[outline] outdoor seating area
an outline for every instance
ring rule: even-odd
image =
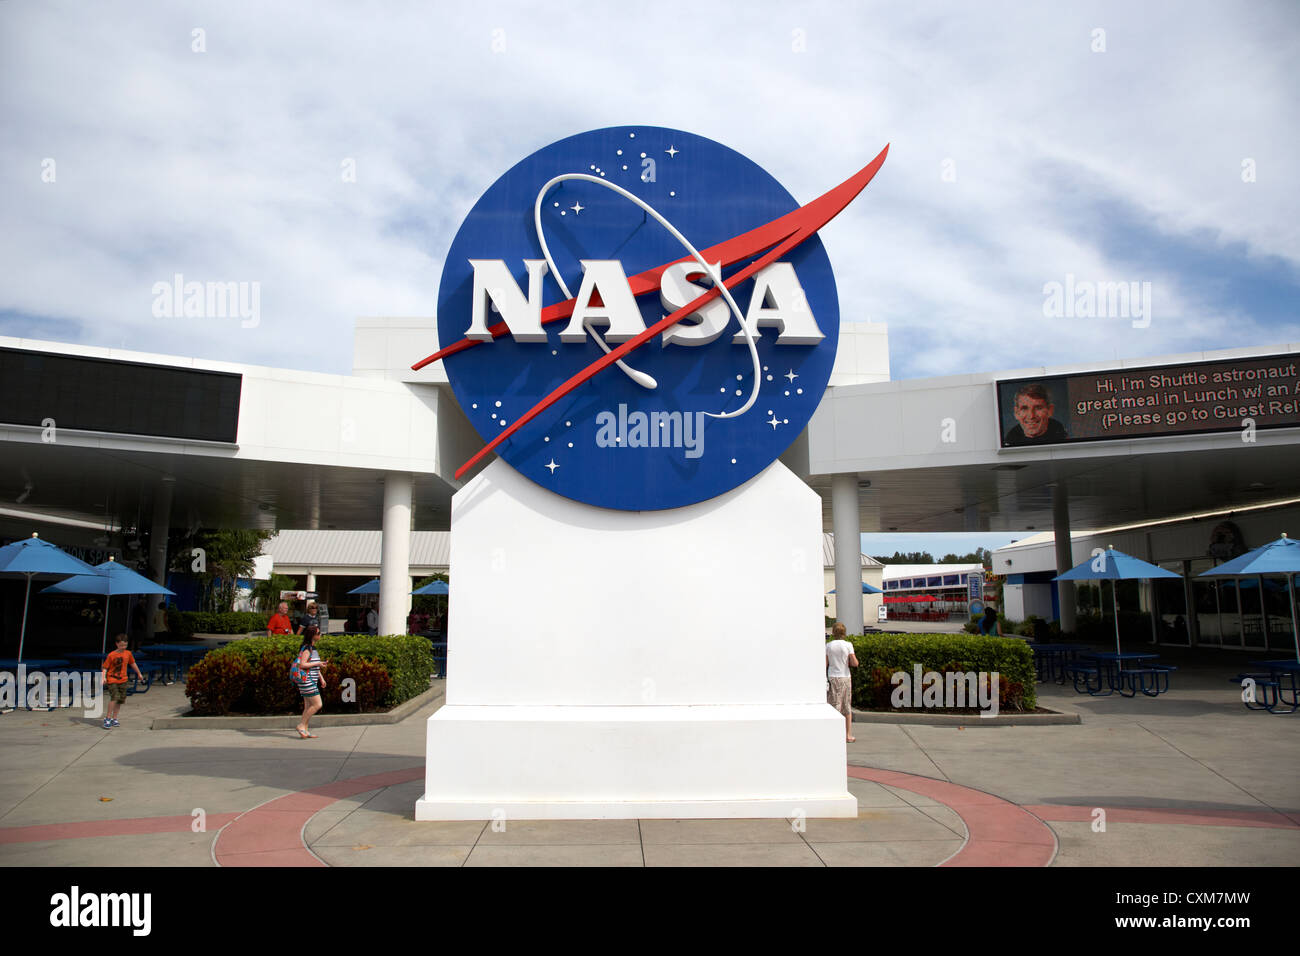
[[[1169,676],[1177,667],[1159,663],[1159,655],[1150,653],[1103,653],[1079,653],[1078,659],[1065,666],[1064,673],[1070,677],[1076,692],[1097,696],[1108,696],[1117,693],[1125,697],[1134,697],[1139,693],[1153,698],[1169,691]]]
[[[1291,714],[1300,708],[1300,661],[1287,659],[1282,660],[1251,661],[1250,666],[1259,669],[1253,672],[1239,674],[1230,680],[1242,687],[1242,702],[1248,710],[1261,710],[1276,714]]]
[[[1145,696],[1155,697],[1168,692],[1170,685],[1170,674],[1177,670],[1177,666],[1161,663],[1159,654],[1144,652],[1096,652],[1075,644],[1053,643],[1032,644],[1038,681],[1072,685],[1077,692],[1096,697],[1118,693],[1125,697]]]
[[[948,621],[951,616],[947,611],[927,610],[923,611],[907,610],[900,610],[890,607],[888,614],[890,620],[901,621],[928,622],[941,622]]]
[[[1080,649],[1079,645],[1063,643],[1034,643],[1029,644],[1033,652],[1037,678],[1039,682],[1051,681],[1063,685],[1068,678],[1068,668],[1076,662]]]
[[[1121,648],[1118,605],[1114,584],[1120,580],[1179,579],[1179,575],[1108,547],[1053,580],[1060,581],[1111,580],[1115,609],[1115,652],[1090,652],[1063,644],[1035,644],[1035,661],[1039,680],[1071,681],[1076,692],[1099,698],[1117,693],[1125,697],[1156,697],[1169,691],[1170,677],[1177,668],[1161,661],[1158,654],[1147,652],[1123,652]],[[1240,674],[1231,679],[1243,685],[1243,701],[1248,709],[1290,714],[1300,707],[1297,701],[1297,675],[1300,671],[1300,642],[1297,638],[1294,575],[1300,568],[1300,545],[1283,534],[1280,538],[1204,572],[1201,577],[1232,579],[1243,584],[1264,581],[1263,574],[1285,575],[1291,603],[1291,625],[1288,630],[1296,645],[1296,659],[1251,662],[1259,671]]]

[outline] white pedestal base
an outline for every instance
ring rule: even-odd
[[[779,462],[725,496],[673,511],[632,513],[589,507],[551,494],[497,460],[453,497],[451,556],[452,587],[446,704],[427,721],[426,795],[416,805],[416,820],[856,816],[856,799],[847,791],[845,721],[825,701],[821,500]]]
[[[858,802],[846,789],[844,720],[825,704],[813,705],[741,706],[571,707],[445,706],[429,719],[426,796],[416,803],[416,820],[799,817],[854,817]]]

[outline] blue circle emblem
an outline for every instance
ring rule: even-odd
[[[656,127],[614,127],[578,134],[540,149],[503,174],[474,205],[451,244],[441,278],[438,305],[438,339],[445,348],[478,329],[477,342],[443,360],[460,407],[487,443],[606,353],[599,340],[612,349],[710,291],[719,271],[723,284],[769,249],[759,248],[728,262],[737,245],[715,248],[796,210],[800,205],[772,176],[738,152],[692,133]],[[495,450],[508,464],[541,486],[581,503],[622,510],[664,510],[706,500],[745,483],[777,459],[806,427],[829,380],[838,341],[839,306],[830,262],[819,238],[811,236],[729,289],[730,304],[721,294],[625,355],[622,365],[610,365],[526,422]],[[576,298],[583,315],[547,320],[547,311]],[[503,321],[510,332],[490,339],[480,332]]]

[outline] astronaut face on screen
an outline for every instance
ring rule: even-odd
[[[1016,445],[1061,442],[1068,439],[1068,433],[1064,425],[1054,417],[1055,407],[1047,390],[1041,384],[1030,384],[1021,387],[1014,396],[1013,413],[1018,424],[1008,431],[1004,442],[1009,445]]]

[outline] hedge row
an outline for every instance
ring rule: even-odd
[[[1011,621],[999,612],[997,619],[1005,636],[1016,635],[1031,638],[1037,637],[1040,629],[1044,629],[1044,635],[1049,642],[1060,641],[1061,633],[1059,622],[1054,620],[1048,621],[1036,615],[1030,615],[1021,621]],[[980,624],[984,618],[983,614],[972,615],[964,627],[965,633],[978,634]]]
[[[167,625],[169,633],[174,636],[188,639],[196,633],[229,634],[243,634],[258,631],[265,631],[270,615],[266,613],[246,612],[227,612],[221,613],[199,612],[183,612],[172,609],[167,614]]]
[[[316,645],[322,659],[330,663],[325,670],[327,685],[322,699],[327,710],[364,710],[393,707],[427,690],[434,668],[431,646],[427,638],[407,635],[324,635]],[[186,692],[196,713],[215,714],[234,712],[293,712],[301,710],[301,699],[289,678],[290,663],[301,645],[301,639],[293,636],[263,636],[234,641],[205,655],[187,674]],[[356,681],[356,702],[344,705],[340,698],[342,681],[349,676]]]
[[[923,672],[998,672],[1000,709],[1033,711],[1036,707],[1036,674],[1031,646],[1024,641],[1014,638],[960,634],[874,634],[850,636],[859,665],[852,673],[854,706],[866,709],[889,708],[893,674],[900,671],[913,675],[915,665],[920,664]]]

